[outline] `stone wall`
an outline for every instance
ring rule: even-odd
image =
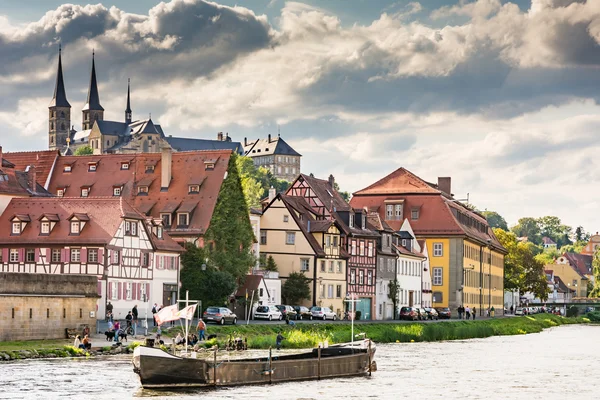
[[[83,329],[84,325],[89,325],[91,332],[95,330],[96,319],[95,315],[97,298],[97,278],[93,276],[77,275],[59,275],[15,273],[0,273],[0,341],[46,339],[65,338],[65,328],[71,328]]]

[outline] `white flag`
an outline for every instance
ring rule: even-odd
[[[154,318],[159,326],[166,322],[175,321],[181,318],[177,315],[179,314],[177,304],[175,304],[170,306],[162,308],[159,312],[156,313]]]
[[[196,310],[196,304],[192,305],[184,308],[177,313],[178,317],[179,318],[183,318],[188,320],[192,320],[195,312]]]

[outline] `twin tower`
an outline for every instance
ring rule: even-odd
[[[54,94],[51,102],[49,106],[49,149],[62,149],[67,146],[68,140],[72,140],[76,132],[71,126],[71,106],[67,99],[64,83],[62,68],[61,49],[59,48],[58,68]],[[95,68],[94,52],[92,55],[92,64],[90,81],[87,98],[86,102],[82,109],[82,130],[87,130],[92,129],[95,120],[103,120],[104,114],[104,109],[100,103]],[[132,119],[132,112],[130,106],[130,89],[128,81],[127,98],[127,104],[125,112],[125,123],[131,123]]]

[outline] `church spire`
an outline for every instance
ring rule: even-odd
[[[61,52],[61,48],[59,44],[58,70],[56,79],[54,95],[50,104],[49,107],[72,107],[67,100],[64,84],[62,68]]]
[[[100,104],[97,83],[95,68],[95,53],[93,52],[91,73],[89,89],[88,90],[87,102],[82,110],[94,110],[103,111],[104,109]]]
[[[129,124],[132,122],[132,111],[130,105],[130,79],[128,78],[127,98],[127,103],[125,113],[125,121],[128,125]]]

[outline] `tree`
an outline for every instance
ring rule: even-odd
[[[527,237],[529,241],[540,246],[541,242],[540,227],[539,227],[537,219],[529,217],[519,219],[517,224],[510,230],[518,237]]]
[[[205,240],[209,245],[208,257],[217,270],[227,272],[237,279],[243,279],[250,269],[255,265],[256,259],[251,251],[254,240],[254,234],[249,219],[248,210],[237,166],[237,155],[233,154],[229,162],[227,176],[222,183],[209,227],[205,235]]]
[[[351,197],[349,192],[345,191],[341,191],[341,190],[337,182],[334,182],[334,190],[336,190],[346,202],[349,202]]]
[[[562,247],[563,245],[572,244],[572,242],[570,238],[572,230],[571,226],[563,225],[559,217],[553,216],[545,216],[537,219],[538,225],[540,229],[540,234],[543,236],[549,237],[557,243],[557,247]]]
[[[491,228],[499,228],[505,230],[503,231],[508,231],[508,226],[506,220],[500,215],[496,212],[492,211],[484,211],[480,213],[486,218],[486,219],[488,223]]]
[[[388,285],[389,290],[388,294],[388,298],[392,301],[393,307],[393,319],[396,319],[397,311],[397,306],[399,299],[400,285],[396,277],[395,279],[391,281]]]
[[[242,156],[237,156],[236,161],[236,165],[238,169],[244,194],[248,207],[259,208],[261,199],[268,197],[270,188],[274,188],[277,193],[285,192],[289,186],[289,182],[274,177],[270,170],[264,167],[256,167],[253,161],[250,157]]]
[[[310,300],[310,279],[301,272],[294,272],[289,275],[282,288],[282,296],[285,300],[287,304],[299,304],[303,300]]]
[[[270,254],[267,259],[267,262],[265,268],[266,271],[276,272],[278,271],[278,267],[274,259]]]
[[[93,153],[93,151],[91,147],[89,146],[81,146],[76,149],[74,153],[75,156],[92,155]]]
[[[594,253],[592,264],[593,268],[592,270],[594,279],[594,286],[591,292],[589,292],[588,297],[600,297],[600,249],[597,249]]]

